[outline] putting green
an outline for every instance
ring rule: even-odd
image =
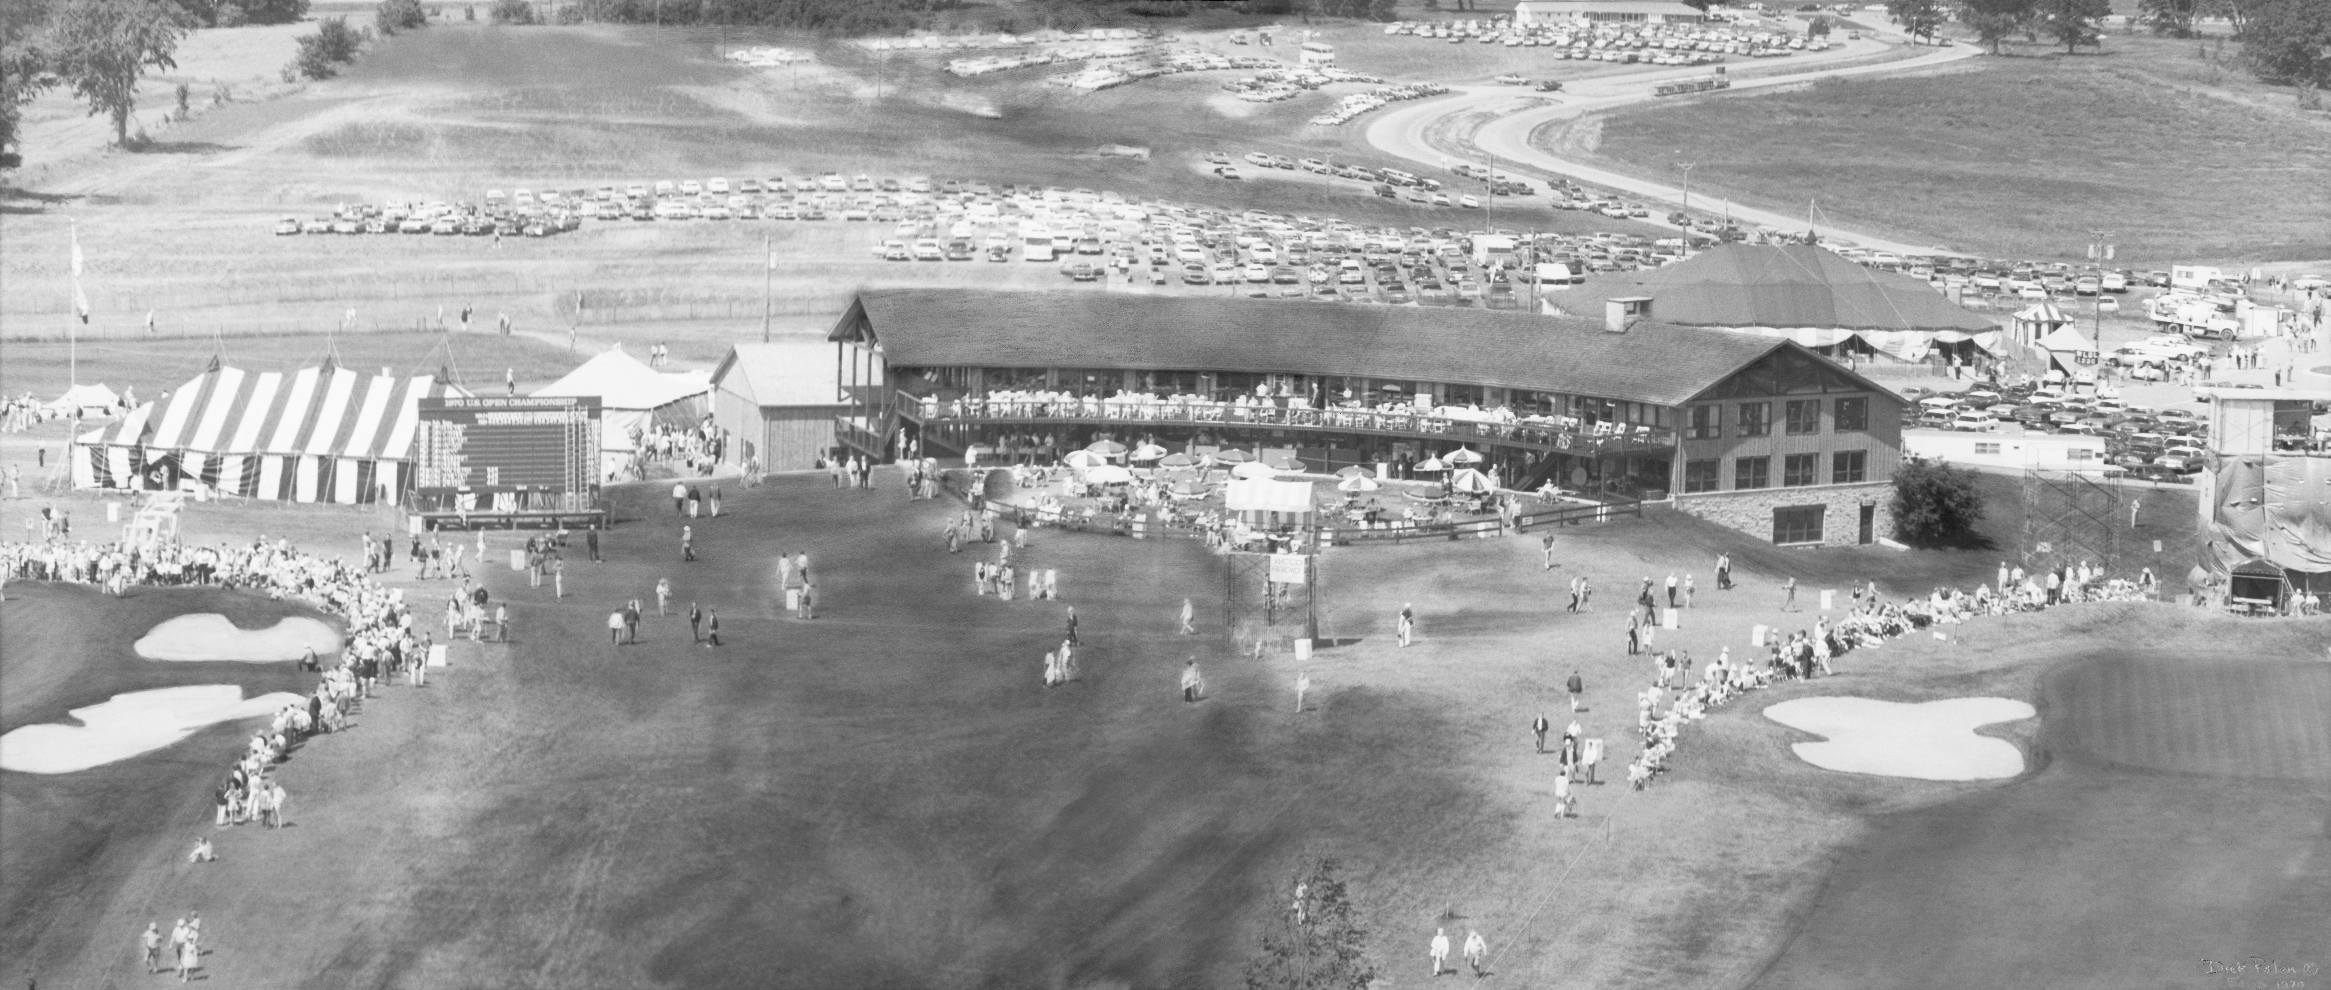
[[[101,704],[75,709],[70,714],[81,726],[49,723],[24,726],[0,736],[0,769],[37,774],[65,774],[124,760],[174,744],[214,723],[267,715],[302,698],[282,691],[244,700],[241,687],[233,685],[200,685],[149,690],[116,695]]]
[[[285,617],[265,629],[243,629],[219,613],[201,613],[176,616],[157,625],[133,645],[137,655],[151,660],[269,662],[298,660],[311,648],[321,657],[339,650],[339,633],[326,622],[304,617]]]
[[[2242,778],[2311,781],[2331,780],[2331,727],[2322,714],[2331,710],[2331,666],[2320,663],[2205,663],[2152,659],[2079,665],[2059,673],[2050,683],[2051,725],[2060,746],[2080,756],[2138,769]]]
[[[1796,743],[1791,749],[1809,764],[1836,771],[1943,781],[1959,781],[2010,778],[2022,773],[2025,764],[2021,752],[2009,741],[1977,735],[1974,730],[1986,724],[2032,718],[2036,710],[2028,703],[2002,698],[1964,698],[1909,704],[1854,697],[1816,697],[1783,702],[1764,709],[1765,716],[1786,726],[1826,737],[1824,741]]]

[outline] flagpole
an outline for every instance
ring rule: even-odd
[[[773,252],[773,238],[765,234],[764,295],[764,321],[762,343],[770,343],[774,261]]]

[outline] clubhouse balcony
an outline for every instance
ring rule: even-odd
[[[935,395],[916,396],[903,391],[895,394],[893,407],[901,417],[929,429],[988,424],[1132,425],[1213,430],[1256,429],[1319,435],[1351,435],[1422,441],[1437,445],[1466,444],[1542,453],[1557,452],[1644,451],[1675,446],[1674,430],[1647,425],[1585,420],[1565,415],[1518,415],[1504,409],[1484,410],[1461,407],[1422,408],[1407,404],[1336,404],[1321,408],[1283,399],[1208,400],[1194,396],[1158,396],[1130,393],[1105,398],[1044,392],[999,392],[945,399]]]

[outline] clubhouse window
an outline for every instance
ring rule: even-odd
[[[1833,452],[1833,461],[1832,484],[1860,483],[1866,480],[1866,469],[1867,455],[1866,451],[1854,450]]]
[[[1713,491],[1720,489],[1720,459],[1686,460],[1683,489],[1686,493]]]
[[[1868,425],[1869,398],[1863,397],[1849,397],[1836,399],[1833,408],[1833,429],[1838,432],[1859,431],[1866,430]]]
[[[1770,488],[1770,456],[1765,456],[1736,458],[1734,487],[1741,490]]]
[[[1783,485],[1787,487],[1800,487],[1816,484],[1819,458],[1819,454],[1793,454],[1785,456]]]
[[[1717,438],[1720,434],[1721,406],[1714,404],[1704,404],[1691,407],[1687,438],[1696,440]]]
[[[1751,437],[1770,435],[1770,403],[1766,402],[1740,403],[1738,436]]]
[[[1815,399],[1787,401],[1785,407],[1785,423],[1786,433],[1792,436],[1819,433],[1821,400]]]
[[[1819,543],[1823,540],[1823,521],[1826,507],[1822,505],[1782,507],[1773,510],[1773,542],[1777,544],[1796,544]]]

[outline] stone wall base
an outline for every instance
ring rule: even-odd
[[[1839,547],[1861,544],[1860,514],[1864,505],[1874,506],[1870,541],[1893,536],[1891,506],[1893,487],[1889,481],[1856,484],[1677,494],[1673,502],[1679,511],[1710,520],[1768,541],[1774,538],[1774,509],[1818,505],[1824,507],[1820,542],[1788,545]]]

